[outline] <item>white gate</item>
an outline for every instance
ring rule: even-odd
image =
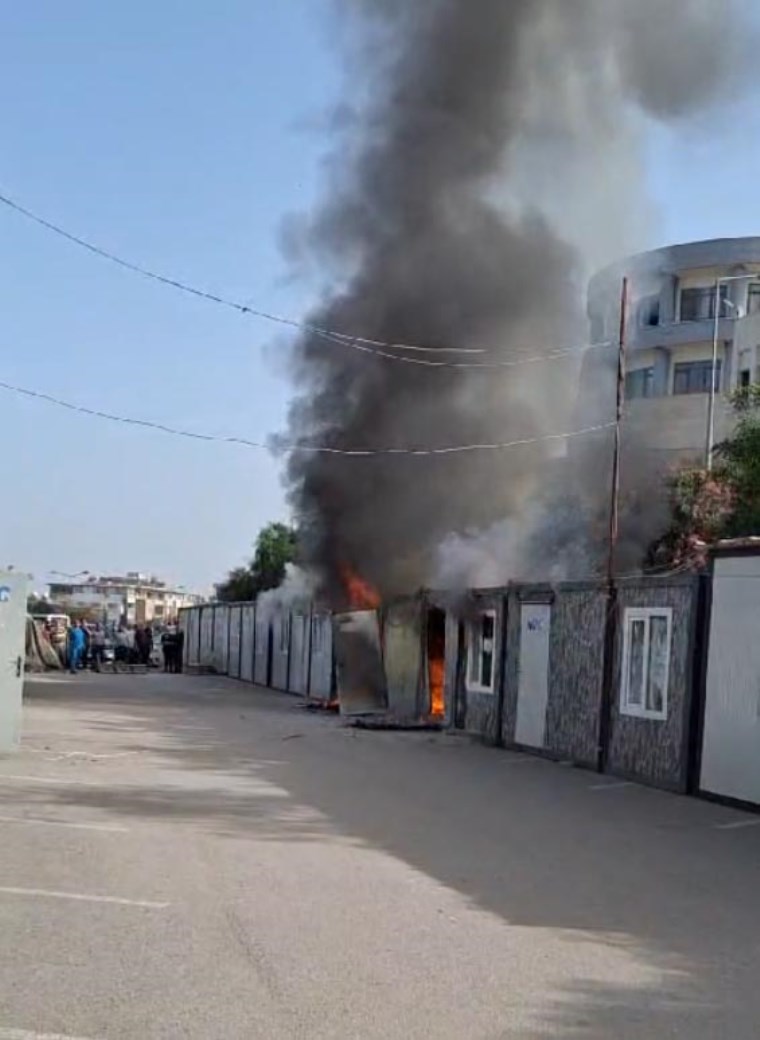
[[[547,604],[521,604],[521,635],[519,657],[519,672],[516,729],[515,739],[517,744],[533,748],[541,749],[545,747],[546,718],[548,698],[550,636],[551,626],[551,606]]]
[[[703,792],[760,804],[760,637],[760,555],[738,555],[715,558],[700,784]]]

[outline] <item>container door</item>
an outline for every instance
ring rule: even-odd
[[[519,666],[518,698],[515,741],[519,744],[528,747],[542,749],[545,745],[546,719],[548,699],[549,659],[551,620],[551,606],[547,604],[523,604],[521,608],[521,634]]]
[[[25,577],[11,573],[1,572],[0,577],[0,752],[11,751],[17,747],[20,739],[25,638],[27,586]]]

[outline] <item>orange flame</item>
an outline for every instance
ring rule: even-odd
[[[431,711],[431,717],[436,718],[443,718],[445,714],[445,660],[441,657],[431,657],[428,663],[428,671]]]
[[[348,565],[343,565],[342,570],[342,578],[349,601],[350,606],[355,610],[375,610],[381,605],[381,598],[378,592],[374,588],[351,569]]]

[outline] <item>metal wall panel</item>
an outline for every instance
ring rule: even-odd
[[[714,570],[700,784],[701,790],[717,795],[760,804],[760,613],[760,555],[736,555],[715,558]]]
[[[215,622],[214,624],[215,606],[205,606],[201,608],[200,625],[200,640],[198,666],[205,668],[211,668],[214,664],[214,654],[213,650],[214,644]]]
[[[212,659],[215,672],[220,675],[226,675],[228,670],[229,634],[229,622],[230,608],[225,605],[216,605],[214,609],[214,639]]]
[[[200,645],[200,624],[202,607],[196,607],[183,610],[180,615],[185,635],[184,646],[184,656],[183,665],[190,667],[197,667],[199,663]]]
[[[310,669],[309,696],[317,700],[329,701],[333,694],[333,641],[332,618],[330,614],[313,614],[311,621],[310,656],[311,660]]]
[[[495,744],[499,742],[500,704],[503,698],[505,669],[505,649],[502,635],[506,605],[506,592],[500,589],[489,592],[472,592],[456,612],[457,619],[464,627],[464,637],[460,642],[458,637],[447,639],[447,684],[451,681],[452,668],[449,647],[456,646],[459,659],[456,670],[456,696],[452,700],[454,724],[467,732],[483,737],[486,742]],[[469,622],[492,610],[495,614],[494,641],[494,681],[493,692],[486,693],[469,687],[467,679],[467,665],[468,643],[466,632]],[[447,635],[453,635],[453,616],[451,624],[447,624]]]
[[[247,604],[242,607],[242,619],[240,661],[240,672],[239,676],[241,680],[250,683],[254,681],[255,628],[255,619],[256,609],[255,604]]]
[[[384,620],[384,658],[388,692],[388,711],[399,719],[416,719],[420,712],[420,695],[423,678],[422,634],[421,627],[421,606],[419,601],[393,604],[387,611]]]
[[[276,610],[272,618],[272,649],[271,672],[271,686],[276,690],[288,691],[291,631],[291,616],[289,611]]]
[[[229,608],[228,615],[228,640],[229,652],[227,672],[230,677],[236,679],[240,679],[241,638],[242,616],[243,609],[242,605],[234,605]]]
[[[255,630],[254,683],[264,687],[269,686],[271,678],[271,646],[272,642],[271,623],[271,610],[259,601],[256,608]]]
[[[291,616],[290,661],[288,684],[288,688],[291,693],[306,696],[308,691],[309,678],[310,636],[310,615],[308,611],[294,611]]]
[[[610,738],[607,760],[608,771],[658,786],[685,791],[688,780],[693,684],[694,639],[700,587],[698,578],[653,579],[621,584],[619,591],[619,624],[615,648],[614,675]],[[625,620],[626,608],[670,608],[672,612],[671,647],[667,696],[667,718],[663,721],[629,716],[622,713],[620,704]]]
[[[606,590],[599,586],[559,586],[552,607],[549,702],[547,707],[545,749],[556,757],[590,767],[597,765],[603,673],[604,638],[607,601]]]
[[[336,616],[334,634],[337,682],[341,713],[347,715],[385,713],[388,707],[387,690],[380,639],[378,617],[376,611],[361,611]]]

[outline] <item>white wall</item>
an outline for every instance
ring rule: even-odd
[[[715,561],[700,786],[706,792],[760,804],[760,555],[718,557]]]

